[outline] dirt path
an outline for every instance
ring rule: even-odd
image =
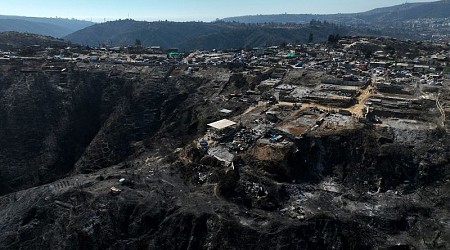
[[[349,108],[345,109],[356,115],[361,117],[364,116],[364,110],[365,104],[367,100],[372,94],[374,91],[374,83],[372,82],[369,86],[362,90],[362,93],[358,96],[357,100],[357,104]]]
[[[265,102],[261,101],[259,101],[258,104],[250,106],[243,114],[243,115],[246,114],[250,113],[251,112],[257,108],[258,107],[263,107],[265,104]]]
[[[440,95],[439,93],[436,97],[436,105],[441,114],[441,124],[439,124],[443,127],[445,127],[445,123],[446,119],[445,111],[442,106],[439,100],[439,95]]]

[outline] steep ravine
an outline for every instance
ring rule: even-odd
[[[174,81],[165,81],[164,78],[147,80],[146,73],[136,79],[130,80],[122,73],[117,76],[110,76],[107,72],[97,71],[81,71],[76,70],[67,72],[43,72],[23,73],[15,71],[5,72],[0,79],[0,156],[0,195],[54,181],[72,172],[88,172],[110,166],[120,162],[133,153],[137,143],[157,133],[165,118],[181,103],[187,98],[185,91],[177,88]],[[154,71],[168,71],[162,67]]]

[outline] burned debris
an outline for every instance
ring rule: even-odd
[[[91,49],[72,47],[35,49],[34,58],[21,56],[15,51],[2,51],[0,86],[0,167],[0,224],[2,228],[0,244],[14,248],[29,248],[36,243],[64,248],[60,240],[70,241],[80,248],[152,248],[159,246],[174,248],[173,240],[195,249],[258,248],[253,242],[276,248],[369,249],[448,249],[450,233],[448,222],[449,160],[448,116],[450,105],[448,44],[427,44],[428,51],[413,42],[386,38],[338,37],[333,43],[274,46],[263,48],[221,51],[164,51],[158,45],[139,49],[115,47]],[[399,49],[395,53],[387,50],[385,44]]]

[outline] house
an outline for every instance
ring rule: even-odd
[[[370,62],[370,66],[373,68],[379,68],[377,67],[385,68],[389,67],[390,63],[383,61],[372,61],[374,62]]]
[[[394,66],[395,69],[398,70],[407,70],[409,68],[409,64],[407,63],[396,63]]]
[[[430,66],[426,65],[414,65],[413,70],[415,72],[422,73],[426,73],[430,72]]]

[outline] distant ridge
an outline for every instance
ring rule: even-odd
[[[262,15],[225,18],[213,23],[193,22],[140,22],[132,20],[122,20],[96,24],[63,37],[69,41],[89,46],[110,45],[133,45],[137,39],[148,46],[157,45],[167,48],[174,47],[187,50],[194,49],[220,49],[249,47],[280,44],[286,42],[307,42],[310,34],[315,38],[315,42],[326,40],[330,34],[351,35],[359,35],[390,36],[403,39],[414,39],[418,40],[429,39],[438,34],[450,34],[450,27],[441,24],[449,21],[445,18],[450,18],[450,1],[439,1],[437,2],[409,3],[376,9],[361,13],[320,15],[302,14]],[[428,19],[438,20],[437,25]],[[419,21],[421,25],[416,26],[415,21]]]
[[[207,23],[199,22],[149,22],[129,20],[118,20],[94,25],[69,35],[64,38],[72,42],[84,45],[96,46],[103,45],[134,45],[137,40],[141,41],[145,46],[157,45],[167,48],[178,48],[183,50],[200,49],[215,49],[244,48],[267,45],[277,45],[286,42],[307,42],[311,33],[316,41],[326,40],[329,34],[339,34],[344,35],[348,33],[348,29],[332,24],[323,24],[315,26],[305,25],[257,25],[237,24],[222,22]]]
[[[51,36],[59,38],[63,37],[78,30],[85,28],[94,24],[93,22],[86,21],[73,19],[53,18],[26,17],[20,16],[8,16],[0,15],[0,32],[8,31],[25,32],[33,33],[41,35]]]
[[[313,19],[337,23],[356,24],[362,24],[385,23],[412,20],[410,19],[429,18],[446,18],[450,17],[450,1],[445,0],[443,1],[415,3],[409,3],[388,7],[379,8],[365,12],[349,14],[332,14],[326,15],[304,14],[285,14],[263,15],[255,15],[231,17],[222,19],[222,21],[230,22],[253,23],[266,23],[270,22],[281,23],[306,23]]]

